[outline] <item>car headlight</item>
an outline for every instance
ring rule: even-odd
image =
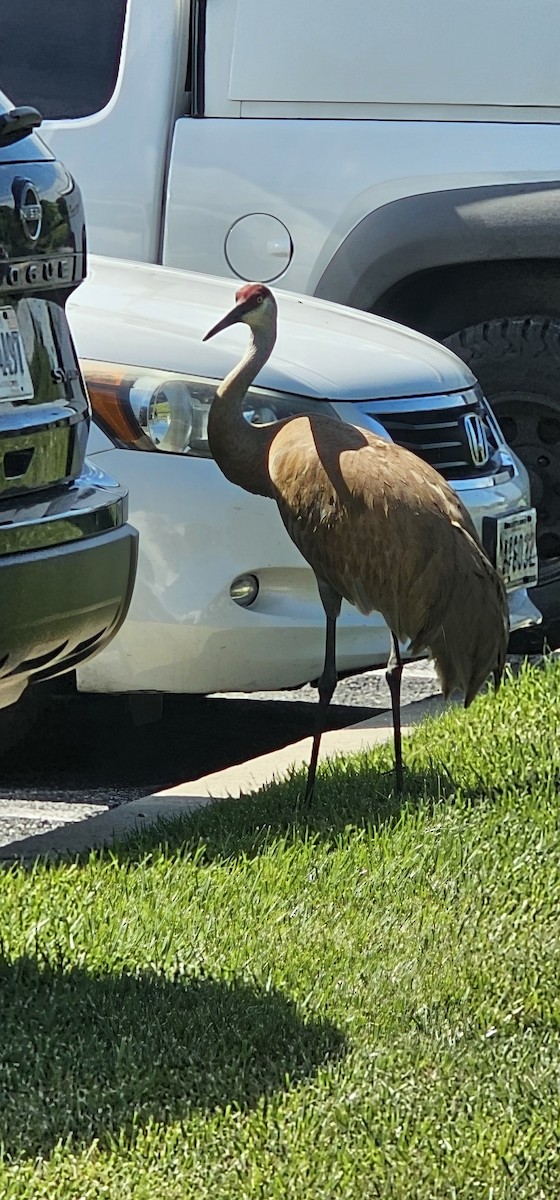
[[[88,389],[95,421],[118,447],[144,451],[156,451],[210,457],[207,435],[208,413],[219,382],[161,370],[99,362],[94,360],[81,360],[81,367]],[[307,412],[321,412],[336,417],[336,413],[329,403],[253,387],[248,390],[244,404],[245,417],[252,424],[267,424]]]

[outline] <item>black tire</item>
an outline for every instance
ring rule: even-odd
[[[445,344],[466,363],[477,377],[495,412],[507,441],[529,471],[532,498],[538,517],[539,584],[530,594],[543,616],[543,624],[538,630],[520,631],[512,636],[510,649],[520,652],[537,652],[546,643],[553,647],[560,646],[560,320],[544,316],[520,316],[499,318],[466,328],[445,339]]]

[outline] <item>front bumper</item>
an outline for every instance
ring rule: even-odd
[[[130,614],[110,647],[78,670],[78,689],[95,692],[159,692],[207,694],[218,691],[257,691],[296,687],[321,675],[324,651],[324,617],[312,571],[305,564],[286,533],[273,502],[247,494],[227,482],[212,460],[113,449],[97,452],[94,460],[124,481],[129,490],[131,518],[141,534],[138,573]],[[388,629],[378,613],[366,618],[344,603],[337,629],[337,661],[340,674],[356,672],[386,663],[389,647]],[[460,492],[479,530],[484,516],[496,516],[529,507],[529,491],[525,473],[516,471],[499,484]],[[258,597],[249,608],[242,608],[230,598],[230,585],[237,576],[251,572],[260,582]],[[523,588],[510,595],[511,628],[519,628],[539,619]]]
[[[31,679],[45,679],[77,666],[107,645],[124,620],[130,603],[136,570],[138,534],[127,523],[127,491],[89,465],[72,489],[61,489],[53,496],[35,497],[31,504],[20,501],[17,509],[3,510],[0,526],[0,587],[2,614],[0,633],[0,709],[17,700]]]

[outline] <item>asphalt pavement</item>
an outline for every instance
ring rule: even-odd
[[[125,701],[121,697],[79,696],[68,690],[40,712],[27,739],[0,759],[0,858],[10,860],[17,856],[17,846],[30,837],[43,837],[51,831],[63,831],[70,823],[87,821],[147,796],[184,786],[272,754],[279,761],[285,748],[293,747],[313,732],[317,699],[317,689],[308,686],[297,691],[254,695],[235,694],[203,698],[175,697],[167,699],[162,720],[142,725],[133,724]],[[388,691],[383,671],[377,670],[340,681],[329,711],[328,729],[336,730],[381,717],[388,707]],[[403,706],[438,692],[433,669],[424,662],[405,667],[403,686]]]

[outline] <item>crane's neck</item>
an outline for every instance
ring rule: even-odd
[[[256,376],[271,354],[276,338],[276,322],[252,331],[249,345],[242,359],[219,386],[211,406],[208,421],[208,440],[211,453],[223,473],[230,481],[255,494],[271,496],[272,492],[267,467],[269,446],[274,432],[274,426],[255,426],[250,424],[243,415],[243,402],[247,391]]]

